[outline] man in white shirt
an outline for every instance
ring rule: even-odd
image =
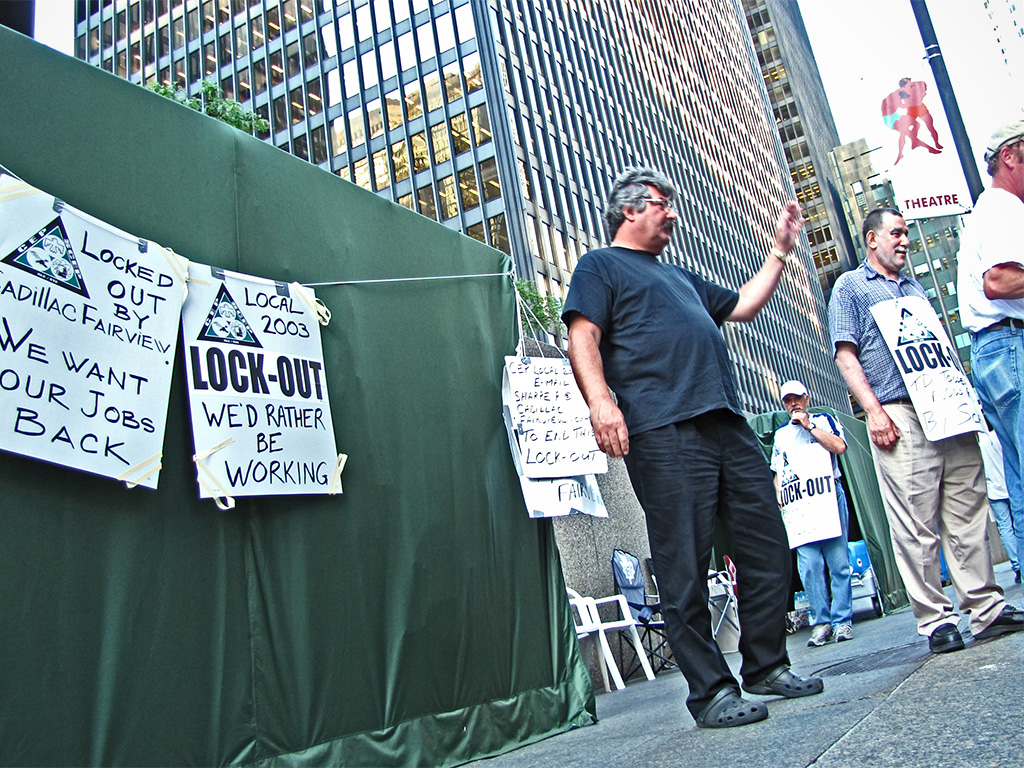
[[[972,332],[972,371],[977,394],[1003,449],[1005,475],[1019,554],[1024,551],[1024,418],[1024,243],[1021,236],[1024,217],[1024,121],[1019,120],[1000,127],[992,136],[984,156],[992,183],[982,194],[967,220],[958,257],[958,288],[962,324]]]

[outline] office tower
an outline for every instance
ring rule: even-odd
[[[743,0],[744,10],[798,199],[804,209],[808,238],[823,293],[827,299],[838,276],[855,266],[853,242],[842,209],[842,192],[829,172],[828,153],[840,143],[838,135],[799,7],[794,0]]]
[[[606,242],[600,210],[615,174],[625,166],[644,163],[660,168],[680,185],[678,233],[664,258],[737,288],[759,268],[771,244],[776,215],[793,190],[745,22],[733,0],[676,0],[647,4],[614,3],[604,0],[354,0],[78,0],[76,35],[80,58],[138,82],[166,81],[195,92],[204,77],[271,121],[267,141],[385,197],[511,254],[518,276],[535,280],[542,293],[564,297],[572,270],[583,253]],[[753,413],[776,408],[778,377],[805,376],[821,403],[845,407],[846,395],[827,348],[822,293],[813,269],[803,260],[791,265],[776,297],[756,323],[729,325],[725,331],[736,364],[743,406]]]
[[[934,309],[955,348],[966,370],[970,372],[970,337],[960,322],[958,298],[956,290],[956,255],[960,246],[959,236],[962,228],[961,216],[942,216],[908,221],[910,244],[908,250],[906,268],[924,287]],[[888,207],[899,209],[891,182],[874,171],[866,141],[860,139],[835,148],[832,158],[835,176],[841,180],[845,191],[844,207],[851,230],[858,233],[857,241],[858,261],[863,261],[867,255],[860,231],[867,214],[875,208]]]

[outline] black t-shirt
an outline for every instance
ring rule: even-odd
[[[731,364],[719,326],[737,305],[738,293],[705,280],[687,270],[659,262],[653,254],[620,247],[611,247],[588,252],[575,269],[562,317],[568,322],[577,311],[602,329],[601,354],[607,383],[616,394],[629,431],[635,434],[723,408],[742,415]]]

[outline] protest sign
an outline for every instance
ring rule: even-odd
[[[159,245],[132,236],[93,218],[11,176],[0,173],[0,449],[150,488],[157,488],[187,262]]]
[[[978,399],[957,355],[929,302],[917,295],[874,304],[871,311],[908,390],[926,438],[933,441],[972,431],[985,431],[984,420]]]
[[[555,478],[607,472],[607,456],[598,448],[589,417],[589,410],[575,381],[569,361],[563,358],[523,357],[506,357],[502,385],[503,409],[514,461],[520,476],[532,478]]]
[[[608,518],[608,513],[594,474],[584,476],[561,478],[539,479],[520,477],[524,499],[530,518],[556,517],[577,514],[585,514],[597,517]]]
[[[334,493],[341,490],[336,478],[340,470],[328,395],[315,299],[313,290],[194,264],[190,274],[190,293],[182,312],[182,330],[200,494],[201,498],[214,498],[224,509],[233,506],[233,496]]]
[[[806,543],[834,538],[842,533],[835,490],[831,454],[821,445],[816,443],[791,447],[783,453],[783,465],[778,477],[782,514],[791,550]]]

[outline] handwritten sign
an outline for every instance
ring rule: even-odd
[[[840,536],[842,531],[834,482],[831,454],[817,443],[789,448],[783,453],[781,470],[778,475],[782,514],[791,549],[810,542],[825,540]]]
[[[561,358],[523,357],[506,357],[502,385],[503,408],[513,456],[519,475],[531,478],[555,478],[607,472],[607,456],[598,448],[589,417],[589,411],[576,383],[568,360]]]
[[[11,176],[0,173],[0,449],[150,488],[157,487],[187,262],[154,243],[126,234],[69,206]]]
[[[317,318],[312,290],[193,264],[190,294],[182,312],[182,331],[201,498],[239,496],[329,493],[337,455]]]
[[[913,295],[872,305],[871,311],[908,390],[926,438],[933,441],[968,432],[986,430],[979,401],[957,355],[929,302]]]
[[[582,514],[598,517],[607,518],[608,513],[594,474],[575,477],[544,479],[537,479],[520,476],[520,481],[527,509],[531,518],[543,518]]]

